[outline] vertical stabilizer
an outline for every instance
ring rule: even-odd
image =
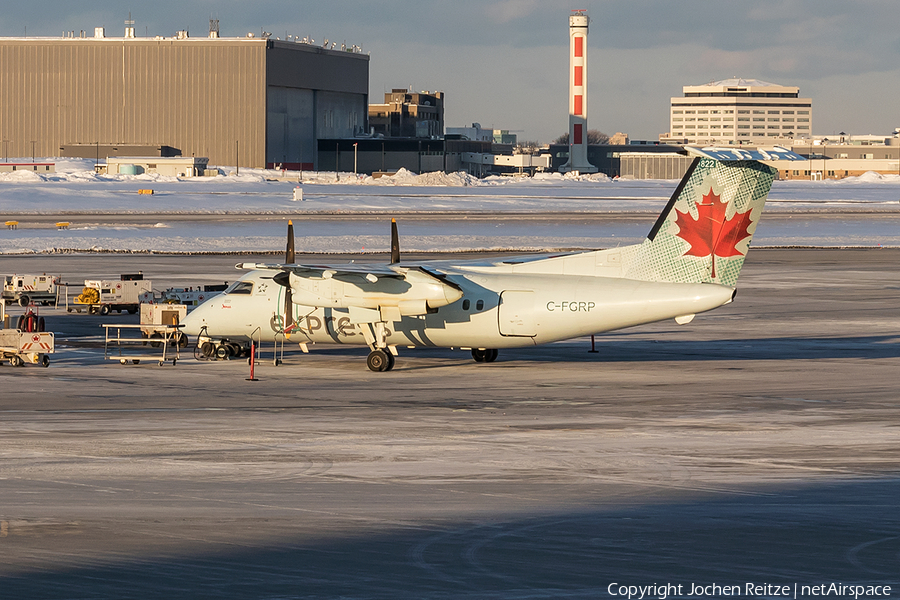
[[[720,160],[699,156],[694,161],[645,241],[634,249],[625,269],[625,277],[639,280],[684,283],[715,283],[728,286],[735,285],[776,173],[776,169],[754,160]]]

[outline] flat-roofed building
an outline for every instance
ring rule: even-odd
[[[753,79],[729,79],[696,86],[683,86],[684,97],[671,97],[669,134],[671,138],[684,139],[689,143],[712,144],[771,144],[780,139],[806,138],[811,136],[812,118],[811,98],[799,98],[799,87],[780,85]]]
[[[389,93],[384,93],[384,104],[369,104],[368,111],[369,124],[375,133],[391,138],[435,138],[444,136],[444,92],[413,92],[402,89],[394,89]]]
[[[92,37],[30,38],[0,38],[0,131],[9,156],[57,156],[64,147],[173,147],[185,156],[208,156],[210,164],[313,169],[317,154],[316,139],[359,135],[366,130],[369,57],[356,47],[335,50],[304,43],[249,36],[242,38],[193,37],[182,31],[172,38],[134,37],[132,27],[123,38],[108,38],[100,27]]]

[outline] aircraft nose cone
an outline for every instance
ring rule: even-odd
[[[180,330],[187,335],[199,335],[201,328],[204,323],[202,316],[204,312],[203,306],[199,306],[189,313],[181,323],[183,326]]]

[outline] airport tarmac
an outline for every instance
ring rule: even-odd
[[[465,351],[403,349],[391,373],[368,372],[363,348],[314,347],[311,355],[291,352],[283,366],[273,367],[269,347],[251,383],[246,361],[121,364],[103,359],[101,322],[133,322],[137,317],[77,315],[41,308],[59,346],[49,368],[0,366],[0,596],[16,598],[609,598],[624,585],[680,584],[686,598],[691,585],[834,584],[900,585],[900,250],[753,250],[746,261],[735,302],[680,326],[669,322],[598,336],[595,354],[588,339],[502,352],[496,364],[476,364]],[[234,280],[234,256],[95,255],[0,256],[0,273],[48,272],[73,282],[142,270],[157,288]]]

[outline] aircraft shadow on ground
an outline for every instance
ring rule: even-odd
[[[685,596],[691,584],[744,585],[748,582],[781,585],[857,584],[898,586],[897,556],[900,548],[899,480],[878,479],[760,488],[717,494],[672,489],[648,496],[643,487],[638,505],[603,507],[599,498],[614,480],[593,488],[598,500],[584,509],[550,514],[489,518],[440,525],[423,523],[374,532],[355,530],[355,534],[308,542],[290,537],[290,522],[280,542],[251,547],[236,542],[237,550],[221,551],[222,544],[208,544],[215,549],[184,552],[173,546],[165,558],[143,555],[105,562],[87,558],[90,567],[79,567],[79,557],[65,556],[64,563],[72,567],[46,567],[33,572],[0,575],[0,587],[7,598],[387,598],[608,598],[609,585],[683,584]],[[391,489],[372,484],[372,502],[390,500]],[[3,542],[8,548],[16,543],[14,527]],[[159,524],[160,531],[178,530],[177,522]],[[64,543],[69,549],[78,542],[70,534]],[[478,484],[469,484],[474,498]]]
[[[635,339],[619,336],[597,336],[595,346],[598,353],[589,353],[590,344],[579,344],[578,348],[584,348],[584,353],[578,353],[571,341],[557,345],[571,350],[565,353],[565,360],[616,362],[748,360],[798,360],[842,358],[878,359],[900,357],[900,335],[878,335],[874,336],[833,337],[781,337],[705,340],[661,339],[657,340]],[[542,353],[542,348],[554,348],[554,345],[526,351],[510,350],[503,351],[500,356],[510,356],[514,353],[517,360],[560,360],[554,351]]]
[[[775,337],[708,340],[687,340],[664,337],[658,340],[648,339],[644,333],[638,338],[628,334],[597,335],[595,345],[596,353],[589,352],[591,346],[588,340],[569,341],[527,348],[501,349],[498,362],[483,367],[490,368],[509,361],[538,362],[608,362],[771,360],[858,359],[880,359],[900,357],[900,335],[887,335],[836,337]],[[470,361],[468,353],[436,348],[401,349],[396,369],[422,369],[437,368],[441,365],[415,365],[412,360],[423,357],[448,357],[464,362]],[[315,354],[358,355],[366,350],[358,346],[316,347]]]

